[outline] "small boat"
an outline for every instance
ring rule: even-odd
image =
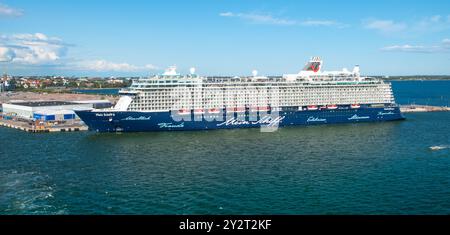
[[[194,114],[204,114],[205,113],[203,109],[194,109]]]
[[[350,107],[354,109],[360,108],[360,105],[358,104],[351,104],[351,106]]]
[[[307,106],[307,109],[310,110],[317,110],[318,109],[317,106],[313,105]]]
[[[216,108],[212,108],[208,110],[208,113],[212,114],[216,114],[220,113],[220,110]]]
[[[432,146],[431,145],[430,150],[435,151],[445,149],[448,147],[446,146]]]
[[[191,113],[189,109],[180,109],[178,112],[179,115],[187,115]]]
[[[337,105],[327,105],[327,109],[332,110],[333,110],[338,108]]]

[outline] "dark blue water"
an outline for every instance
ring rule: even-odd
[[[450,112],[406,114],[407,120],[395,122],[284,128],[272,133],[263,133],[256,129],[180,132],[105,134],[89,132],[38,134],[29,134],[12,129],[0,128],[0,214],[7,214],[450,214]],[[416,90],[424,91],[420,81],[414,91],[409,83],[404,85],[400,83],[394,86],[394,91],[415,99]],[[450,89],[445,90],[440,82],[427,95],[419,97],[426,100],[450,94]],[[431,151],[428,147],[437,145],[444,146],[443,150]],[[443,83],[449,88],[450,82]]]
[[[392,87],[396,98],[396,102],[400,104],[418,104],[440,106],[450,106],[450,81],[392,81]]]

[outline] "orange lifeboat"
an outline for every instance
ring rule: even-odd
[[[258,107],[257,110],[260,111],[270,111],[271,110],[269,106],[265,106],[267,107]]]
[[[240,113],[245,112],[245,108],[243,107],[237,107],[236,109],[235,107],[235,112]]]
[[[178,112],[179,115],[186,115],[190,114],[190,110],[188,109],[180,109]]]
[[[212,108],[208,110],[208,113],[212,114],[216,114],[220,113],[220,110],[216,108]]]
[[[233,108],[229,108],[228,107],[227,112],[231,112],[240,113],[245,112],[245,108],[241,107],[235,107]]]
[[[306,109],[311,110],[318,110],[318,107],[314,105],[310,105],[306,107],[308,108]]]
[[[337,109],[337,105],[333,104],[334,105],[327,105],[327,109],[328,109],[332,110]]]

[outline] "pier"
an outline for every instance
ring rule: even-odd
[[[77,122],[78,123],[65,124],[57,125],[59,124],[51,125],[37,125],[26,123],[28,122],[18,121],[12,120],[0,119],[0,126],[21,130],[26,132],[35,133],[58,132],[68,132],[83,131],[87,131],[89,128],[85,125],[81,123]]]
[[[401,112],[405,113],[422,112],[437,112],[450,111],[450,107],[444,106],[438,106],[420,105],[400,105],[400,108]]]

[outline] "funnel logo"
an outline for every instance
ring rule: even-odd
[[[320,70],[321,63],[319,62],[309,62],[305,68],[303,69],[306,71],[312,71],[316,73],[317,72]]]
[[[319,68],[318,64],[317,66],[311,65],[310,69],[311,67],[311,71],[312,69],[314,72],[318,72]]]

